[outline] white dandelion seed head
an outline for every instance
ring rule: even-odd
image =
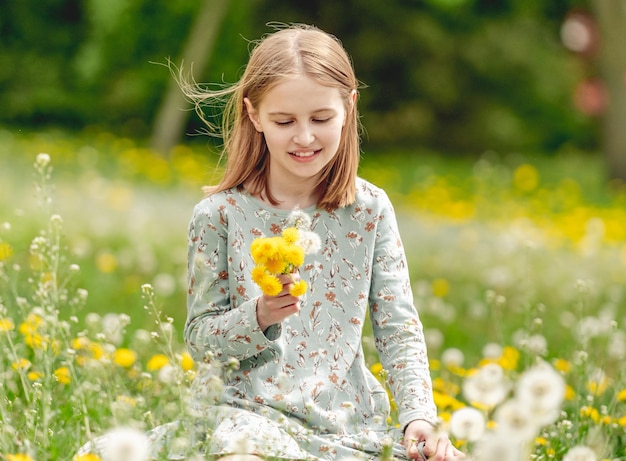
[[[528,351],[534,354],[541,356],[545,355],[547,352],[547,347],[548,345],[547,340],[544,336],[539,334],[529,336],[526,340],[526,347]]]
[[[294,227],[300,230],[310,230],[312,223],[312,221],[309,215],[297,207],[290,214],[287,220],[287,227]]]
[[[480,439],[477,444],[473,454],[475,455],[473,459],[483,461],[524,461],[521,456],[523,452],[523,442],[515,437],[502,437],[499,433],[494,433]]]
[[[494,342],[486,344],[483,348],[482,353],[484,358],[489,359],[497,359],[501,357],[503,352],[503,347],[499,344]]]
[[[118,314],[113,313],[109,313],[104,315],[101,320],[102,333],[104,334],[107,340],[116,345],[121,344],[123,340],[124,330],[126,325],[122,316]]]
[[[464,407],[454,412],[451,417],[449,425],[450,425],[450,433],[458,439],[470,441],[476,441],[484,434],[486,423],[483,413],[475,408],[471,407]]]
[[[441,360],[442,364],[448,367],[460,367],[463,365],[465,357],[463,352],[459,349],[455,348],[448,348],[442,353]]]
[[[170,364],[166,364],[159,370],[158,375],[158,380],[165,384],[176,384],[177,380],[177,371],[175,367]]]
[[[511,388],[509,380],[505,378],[503,369],[500,365],[493,363],[488,363],[480,368],[476,373],[466,378],[463,383],[463,394],[469,402],[476,403],[490,407],[494,407],[506,399]]]
[[[519,440],[530,441],[537,435],[540,428],[533,417],[526,403],[516,399],[510,399],[498,407],[494,415],[494,420],[497,422],[498,432],[513,436]]]
[[[426,342],[429,349],[439,349],[442,345],[444,341],[444,336],[440,329],[433,328],[429,328],[424,330],[424,337]]]
[[[102,455],[102,461],[148,461],[150,454],[150,442],[146,435],[142,432],[136,429],[128,427],[121,427],[109,431],[106,435],[108,443],[103,446]]]
[[[516,397],[539,415],[544,414],[548,415],[559,409],[565,396],[566,384],[564,379],[557,371],[548,364],[544,362],[525,371],[518,380],[516,384]],[[547,424],[545,421],[541,424]]]
[[[595,461],[598,459],[597,455],[589,446],[578,445],[571,448],[566,454],[563,458],[563,461]]]
[[[50,163],[51,159],[49,154],[45,153],[39,153],[36,158],[36,165],[40,167],[44,167],[48,165]]]
[[[607,347],[607,353],[610,358],[620,361],[626,359],[626,335],[622,331],[618,331],[610,338]]]
[[[321,247],[321,239],[317,233],[310,231],[300,231],[298,243],[303,249],[306,254],[311,254],[315,253],[319,251]]]

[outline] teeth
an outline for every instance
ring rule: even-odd
[[[306,157],[311,156],[315,154],[315,151],[311,151],[307,152],[293,152],[292,154],[298,157]]]

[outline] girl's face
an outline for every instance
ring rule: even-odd
[[[315,184],[319,173],[336,155],[347,116],[345,104],[337,88],[322,85],[307,76],[298,76],[283,80],[266,93],[257,108],[253,106],[248,98],[244,100],[250,118],[256,130],[263,133],[269,152],[270,160],[270,185],[274,191],[275,185]],[[350,101],[351,107],[356,97],[356,90]]]

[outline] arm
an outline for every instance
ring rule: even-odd
[[[236,284],[229,266],[229,226],[227,208],[216,204],[210,197],[196,206],[189,226],[188,241],[188,276],[187,319],[184,332],[185,341],[191,354],[196,361],[203,361],[208,353],[223,362],[233,358],[241,361],[257,354],[270,345],[281,333],[278,325],[270,326],[264,333],[258,323],[256,311],[257,298],[244,300],[235,306],[236,297],[230,291]]]
[[[414,306],[406,258],[401,241],[393,208],[387,197],[383,194],[380,198],[382,202],[379,213],[372,262],[372,284],[370,294],[370,310],[376,346],[383,366],[389,373],[389,383],[399,411],[399,421],[402,427],[406,427],[412,420],[425,420],[431,425],[435,425],[437,420],[436,408],[434,404],[428,359],[421,321]]]

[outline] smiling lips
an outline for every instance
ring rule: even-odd
[[[322,150],[320,149],[321,150],[307,151],[290,152],[290,154],[299,158],[306,158],[311,157],[317,154]]]

